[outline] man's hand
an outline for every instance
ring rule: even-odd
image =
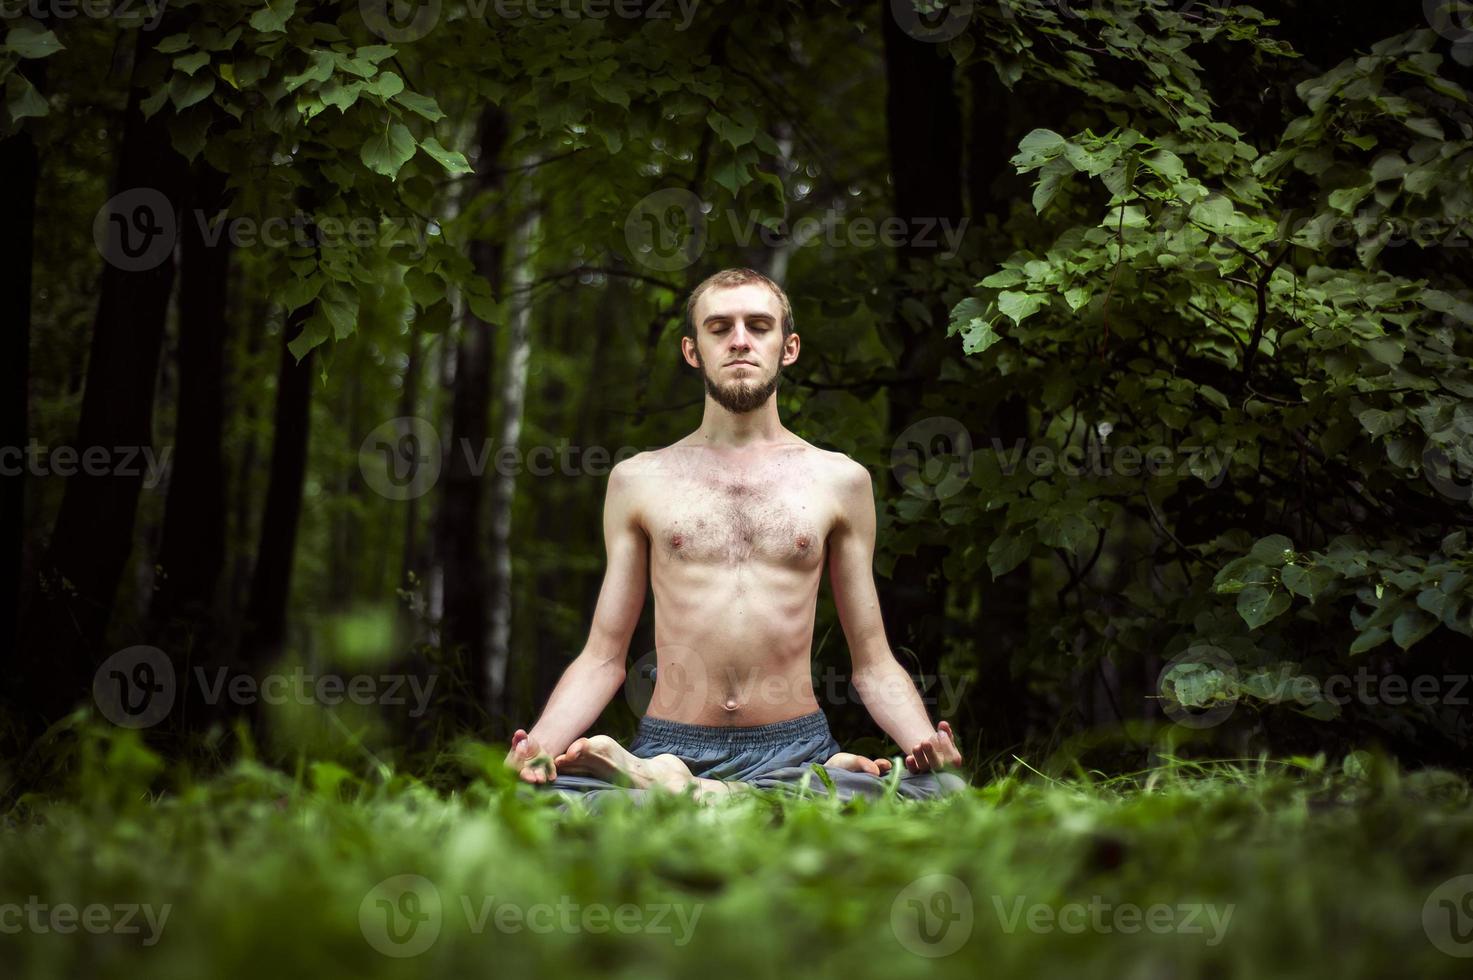
[[[551,756],[525,730],[519,729],[514,733],[511,749],[504,762],[507,766],[516,770],[520,779],[530,783],[545,783],[556,779],[556,769]]]
[[[953,740],[951,727],[947,721],[942,720],[936,733],[914,746],[904,760],[907,769],[912,773],[922,773],[960,766],[962,757]]]

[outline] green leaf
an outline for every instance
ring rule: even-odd
[[[23,59],[40,59],[48,57],[64,48],[53,32],[33,24],[23,24],[8,31],[5,37],[4,49],[13,53]]]
[[[338,340],[345,339],[353,334],[357,327],[359,301],[356,294],[350,295],[348,291],[342,284],[334,282],[328,284],[323,290],[319,299],[317,311],[323,315],[331,326],[333,337]]]
[[[216,83],[214,75],[209,72],[193,76],[178,74],[174,75],[169,86],[169,98],[176,107],[181,110],[198,103],[209,96],[213,91]]]
[[[295,12],[296,0],[267,0],[267,5],[249,18],[249,26],[262,33],[284,32],[288,22]]]
[[[756,130],[755,122],[748,124],[740,123],[719,112],[713,110],[708,113],[707,118],[708,123],[715,132],[736,150],[753,140]]]
[[[353,81],[345,84],[336,79],[329,79],[319,91],[318,96],[324,106],[339,108],[339,112],[344,112],[354,104],[361,94],[364,87],[363,83],[359,81]]]
[[[287,346],[290,353],[299,362],[311,351],[326,341],[330,337],[331,324],[321,313],[320,309],[315,309],[304,323],[302,330]]]
[[[1041,213],[1051,203],[1061,189],[1065,178],[1075,172],[1073,166],[1064,157],[1059,157],[1045,164],[1041,170],[1032,198],[1032,202],[1036,213]]]
[[[1256,629],[1290,609],[1291,601],[1289,595],[1282,591],[1270,592],[1266,587],[1254,585],[1246,587],[1238,596],[1237,609],[1240,616],[1251,630]]]
[[[1264,565],[1270,567],[1280,567],[1294,554],[1293,543],[1289,538],[1283,535],[1275,534],[1263,538],[1257,541],[1250,550],[1249,556]]]
[[[1214,576],[1214,591],[1220,594],[1232,594],[1239,593],[1249,585],[1266,585],[1272,582],[1272,576],[1268,568],[1261,562],[1251,556],[1243,556],[1228,563]]]
[[[187,50],[192,46],[192,41],[188,33],[177,33],[164,38],[154,47],[156,51],[166,54],[172,54]]]
[[[1224,234],[1231,226],[1234,214],[1233,202],[1223,195],[1213,195],[1193,205],[1189,213],[1191,219],[1211,231]]]
[[[177,70],[189,75],[193,75],[202,67],[209,63],[210,59],[209,51],[197,51],[190,54],[182,55],[174,59],[173,67]]]
[[[332,52],[324,50],[316,50],[311,53],[308,66],[302,73],[285,77],[283,81],[287,93],[293,92],[308,82],[324,83],[331,78],[335,64]]]
[[[1168,150],[1159,149],[1141,157],[1141,161],[1153,171],[1170,182],[1174,182],[1185,177],[1187,173],[1185,166],[1180,157]]]
[[[1020,325],[1023,320],[1035,313],[1047,303],[1047,297],[1040,295],[1015,291],[1004,291],[998,297],[997,302],[999,311]]]
[[[1391,634],[1386,630],[1380,627],[1374,627],[1359,634],[1349,649],[1349,653],[1353,655],[1363,653],[1380,645],[1390,638]]]
[[[390,45],[370,45],[357,48],[354,53],[354,58],[362,60],[375,65],[384,60],[397,54],[397,47]]]
[[[1003,575],[1020,565],[1028,558],[1032,551],[1033,535],[1028,532],[1010,532],[1005,532],[990,544],[987,553],[987,561],[994,579]]]
[[[1364,343],[1364,349],[1375,361],[1392,366],[1399,365],[1404,357],[1404,349],[1402,343],[1393,338],[1382,338]]]
[[[1035,129],[1024,137],[1019,144],[1019,151],[1010,161],[1021,171],[1033,168],[1046,160],[1062,152],[1067,145],[1067,140],[1056,132],[1046,129]]]
[[[404,283],[416,305],[425,310],[445,297],[445,283],[439,275],[424,271],[414,265],[405,270]]]
[[[601,80],[594,79],[590,84],[594,92],[606,101],[626,109],[630,106],[630,99],[626,87],[616,78]],[[755,126],[752,131],[755,135]]]
[[[410,91],[404,91],[394,96],[394,101],[415,113],[432,122],[436,122],[446,116],[434,98]]]
[[[1374,408],[1361,411],[1357,417],[1365,431],[1373,437],[1379,437],[1399,426],[1406,414],[1402,411],[1389,412]]]
[[[428,137],[420,143],[420,147],[440,164],[448,172],[452,174],[470,173],[474,170],[462,153],[444,148],[435,137]]]
[[[1438,621],[1419,609],[1407,609],[1397,616],[1393,624],[1391,633],[1394,641],[1401,649],[1406,650],[1426,636],[1438,625]]]
[[[366,141],[360,149],[360,160],[372,171],[394,179],[401,168],[415,153],[415,141],[407,127],[400,123],[394,122]]]
[[[25,77],[16,72],[10,75],[6,82],[6,91],[7,109],[13,123],[25,118],[44,117],[49,111],[48,102]]]
[[[366,86],[367,90],[373,92],[385,99],[389,99],[402,93],[405,88],[403,80],[397,73],[390,71],[381,73]]]

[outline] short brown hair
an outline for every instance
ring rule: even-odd
[[[686,304],[685,335],[694,339],[696,335],[696,326],[694,322],[694,310],[700,297],[712,288],[725,288],[757,283],[767,286],[779,300],[782,316],[783,339],[793,334],[795,327],[791,306],[787,295],[777,283],[757,271],[747,268],[728,268],[713,274],[699,284],[691,293]]]

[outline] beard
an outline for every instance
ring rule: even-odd
[[[760,383],[744,379],[730,382],[724,385],[715,381],[707,371],[702,361],[701,372],[706,391],[717,404],[733,414],[746,414],[763,406],[777,389],[782,372],[782,365],[780,359],[777,368],[769,379]]]

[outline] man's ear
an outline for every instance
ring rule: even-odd
[[[797,361],[801,344],[799,334],[793,333],[786,338],[784,342],[784,350],[782,360],[783,366],[789,366]]]
[[[687,335],[682,335],[681,340],[681,346],[682,354],[687,364],[694,368],[700,368],[698,349],[695,340]]]

